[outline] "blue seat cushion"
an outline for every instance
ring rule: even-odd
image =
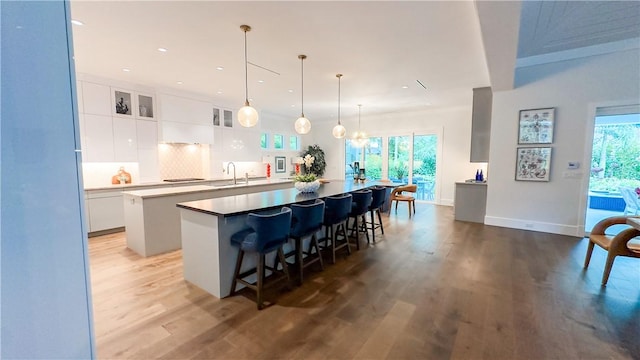
[[[231,241],[232,245],[238,246],[243,250],[247,252],[257,252],[257,235],[254,230],[249,228],[236,233],[231,236]]]

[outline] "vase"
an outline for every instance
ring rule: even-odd
[[[319,189],[320,185],[320,184],[319,180],[316,180],[312,182],[295,182],[294,185],[296,189],[300,192],[305,193],[310,193],[315,192]]]

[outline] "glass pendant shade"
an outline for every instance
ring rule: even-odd
[[[250,106],[248,99],[248,88],[247,49],[247,40],[246,33],[251,30],[251,27],[247,25],[241,25],[240,27],[244,34],[244,46],[245,68],[245,102],[244,106],[239,109],[237,117],[239,122],[241,126],[246,127],[252,127],[256,125],[258,121],[259,117],[258,112],[254,108]]]
[[[345,137],[346,133],[346,129],[342,124],[341,126],[340,115],[340,83],[341,77],[344,75],[340,74],[336,74],[336,78],[337,77],[339,82],[338,91],[338,124],[334,127],[332,131],[332,135],[336,138],[340,139]]]
[[[309,120],[303,115],[301,117],[296,120],[294,125],[295,129],[298,134],[306,134],[310,132],[311,128],[311,124]]]
[[[358,120],[358,130],[353,133],[351,140],[353,146],[358,147],[362,147],[366,146],[369,140],[366,133],[364,131],[360,130],[360,121],[361,123],[360,116],[361,104],[358,104],[359,109]]]
[[[309,133],[311,129],[311,125],[310,121],[304,115],[304,59],[306,59],[306,55],[298,55],[298,57],[301,61],[301,116],[295,121],[294,125],[295,131],[299,134],[305,134]]]
[[[241,126],[246,127],[252,127],[256,125],[259,119],[258,112],[246,102],[246,105],[239,109],[237,116],[238,116],[238,120]]]
[[[340,139],[340,138],[344,138],[346,134],[346,130],[345,127],[340,124],[338,124],[333,128],[332,133],[334,137]]]

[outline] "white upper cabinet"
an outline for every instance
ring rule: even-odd
[[[83,112],[87,114],[102,115],[106,115],[110,116],[112,114],[111,107],[111,90],[109,86],[101,85],[88,82],[83,82],[82,87],[82,92]]]
[[[157,149],[158,139],[158,131],[157,122],[153,121],[145,120],[136,120],[136,127],[137,143],[138,149]]]
[[[111,116],[107,116],[88,114],[84,114],[84,132],[83,157],[83,161],[88,162],[111,162],[115,160],[114,148],[113,125]]]
[[[136,121],[132,119],[113,118],[113,131],[114,161],[119,161],[134,162],[138,161],[137,148]]]
[[[158,104],[160,109],[161,120],[166,121],[187,123],[203,125],[213,126],[213,107],[210,103],[202,101],[171,95],[162,94],[158,95],[159,100]]]

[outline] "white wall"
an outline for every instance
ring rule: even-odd
[[[485,224],[579,236],[584,235],[584,219],[589,170],[593,118],[595,106],[640,102],[640,52],[635,50],[520,69],[516,75],[518,84],[515,90],[493,93],[490,162],[490,176]],[[550,177],[550,182],[526,182],[514,180],[515,170],[519,109],[556,107],[556,118]],[[568,161],[581,161],[580,170],[567,170]]]
[[[442,150],[440,161],[441,171],[438,175],[438,187],[436,191],[436,203],[444,205],[453,205],[454,193],[454,182],[461,181],[474,177],[476,169],[481,167],[470,162],[471,111],[472,105],[472,90],[470,89],[464,106],[454,108],[436,109],[428,109],[421,111],[372,115],[365,115],[365,105],[361,118],[361,128],[371,136],[381,136],[428,132],[437,132],[441,134]],[[343,179],[345,163],[344,154],[344,140],[335,139],[330,132],[337,122],[313,122],[311,134],[313,134],[312,142],[316,143],[325,151],[327,164],[326,178],[335,179]],[[347,136],[351,135],[358,127],[357,115],[355,118],[342,118],[342,124],[347,128]]]

